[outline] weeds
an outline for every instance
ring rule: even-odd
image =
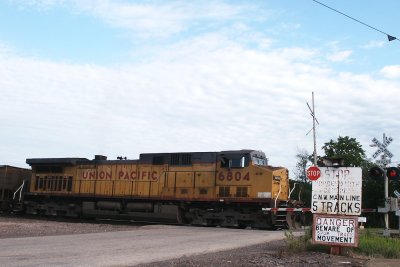
[[[400,259],[400,239],[396,238],[385,237],[377,234],[375,234],[368,230],[360,232],[359,239],[359,244],[358,248],[354,248],[354,252],[365,255],[373,257],[394,258]]]
[[[306,246],[307,241],[306,240],[305,235],[301,236],[298,237],[294,236],[293,231],[289,230],[290,231],[285,231],[285,241],[289,252],[296,252],[305,251],[307,244]]]
[[[359,232],[359,246],[356,248],[349,248],[353,253],[367,255],[365,256],[376,257],[389,258],[400,259],[400,238],[395,238],[385,237],[373,232],[368,230],[364,230]],[[328,246],[317,244],[312,244],[312,232],[311,228],[306,228],[304,234],[299,236],[295,236],[293,232],[289,230],[285,232],[285,240],[287,247],[288,252],[293,252],[314,251],[326,253],[329,253],[330,249],[330,246]]]
[[[285,232],[285,238],[286,236],[285,243],[286,241],[288,251],[291,252],[314,251],[323,252],[325,253],[329,251],[329,247],[323,246],[322,245],[312,244],[311,239],[312,241],[312,232],[311,228],[306,228],[303,235],[297,236],[295,236],[291,230]]]

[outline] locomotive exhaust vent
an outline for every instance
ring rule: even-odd
[[[101,155],[95,155],[95,160],[107,160],[107,156]]]

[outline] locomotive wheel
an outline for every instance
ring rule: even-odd
[[[182,224],[183,225],[188,224],[188,220],[185,217],[185,212],[184,208],[180,208],[180,206],[177,210],[177,220],[178,224]]]
[[[248,227],[246,226],[248,226],[246,222],[243,222],[239,221],[238,224],[238,228],[240,229],[244,229]]]

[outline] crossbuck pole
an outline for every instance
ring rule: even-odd
[[[387,176],[386,167],[387,164],[385,163],[384,166],[384,177],[385,181],[384,184],[385,202],[388,198],[389,194],[389,180]],[[387,211],[384,215],[385,229],[383,235],[386,236],[390,236],[389,221],[389,215]],[[385,144],[386,138],[386,136],[384,132],[383,134],[383,144]],[[386,155],[387,154],[383,153],[383,162],[387,162],[386,161]]]

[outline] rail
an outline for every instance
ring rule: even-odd
[[[272,212],[281,211],[285,211],[289,212],[298,211],[307,212],[311,212],[311,208],[304,207],[302,208],[262,208],[262,211],[274,211]],[[361,209],[361,212],[364,213],[373,213],[377,212],[377,209],[367,208]]]
[[[22,191],[24,187],[25,181],[24,179],[23,182],[19,188],[15,191],[13,195],[13,199],[15,199],[16,195],[18,192],[19,190],[19,202],[21,201],[22,197]]]

